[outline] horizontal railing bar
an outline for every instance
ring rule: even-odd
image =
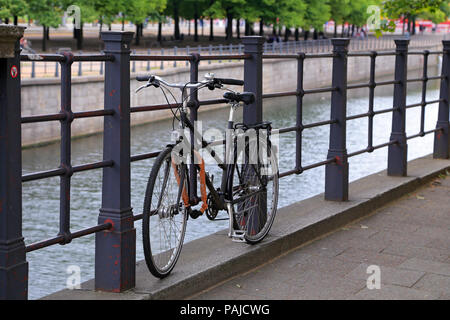
[[[445,53],[442,51],[429,51],[428,54],[431,55],[440,55]]]
[[[299,128],[295,126],[293,127],[283,128],[278,130],[278,131],[280,134],[285,133],[296,131],[300,129],[301,128]]]
[[[59,176],[65,174],[67,170],[63,168],[59,168],[51,170],[45,171],[24,175],[22,177],[22,182],[26,182],[36,180],[49,178]],[[72,168],[73,172],[78,172],[113,166],[113,160],[107,160],[105,161],[98,162],[87,164],[79,165]]]
[[[300,171],[297,169],[292,169],[294,170],[290,170],[279,174],[279,178],[281,178],[294,174],[298,174]]]
[[[422,55],[429,54],[427,51],[408,51],[408,55]]]
[[[21,54],[20,57],[20,61],[26,61],[45,62],[49,62],[47,61],[54,62],[61,62],[65,61],[66,57],[64,55],[54,54]]]
[[[166,104],[162,104],[160,105],[141,106],[139,106],[130,108],[130,111],[131,113],[148,111],[167,110],[172,108],[176,108],[180,105],[178,104],[169,104],[171,105]]]
[[[349,85],[348,84],[347,89],[353,89],[366,88],[370,87],[370,84],[368,83],[361,83],[359,84],[355,84]]]
[[[111,167],[114,165],[114,161],[110,160],[105,160],[107,161],[103,161],[92,163],[75,166],[72,169],[74,173],[76,172],[80,172],[85,171],[98,169],[100,168]]]
[[[28,253],[40,249],[54,245],[59,244],[64,244],[64,241],[71,240],[92,234],[98,232],[105,230],[111,229],[112,225],[111,223],[107,223],[99,225],[71,233],[69,239],[65,239],[65,237],[61,235],[53,238],[34,243],[26,246],[26,252]]]
[[[115,114],[114,110],[95,110],[91,111],[75,112],[73,113],[74,119],[83,118],[95,117],[102,116],[111,116]]]
[[[445,78],[445,76],[441,75],[439,76],[430,76],[426,78],[429,80],[441,80]]]
[[[226,60],[224,59],[231,60],[244,60],[252,58],[250,54],[230,54],[228,55],[200,55],[199,60],[203,61],[214,60],[222,60],[220,59]]]
[[[306,94],[310,94],[323,93],[337,91],[337,88],[335,87],[326,87],[324,88],[310,89],[306,89],[303,91],[305,95]]]
[[[348,55],[350,57],[370,57],[374,54],[370,52],[361,52],[355,53],[357,52],[349,52]]]
[[[304,130],[305,129],[312,128],[316,127],[330,124],[337,123],[337,120],[333,119],[331,120],[327,120],[319,122],[308,124],[303,125]]]
[[[352,120],[361,118],[370,116],[370,113],[368,112],[366,113],[365,113],[353,115],[346,117],[346,120]]]
[[[50,246],[61,243],[64,241],[64,236],[61,235],[54,238],[49,239],[34,243],[27,246],[26,247],[26,251],[27,253]]]
[[[389,81],[384,81],[376,82],[376,86],[392,85],[393,84],[400,84],[400,81],[398,80],[391,80]]]
[[[26,182],[36,180],[54,177],[59,176],[65,173],[67,171],[66,170],[62,168],[58,168],[58,169],[49,170],[47,171],[43,171],[25,175],[22,176],[22,182]]]
[[[323,58],[333,58],[335,55],[332,53],[324,53],[320,54],[321,53],[317,54],[305,54],[304,57],[306,59]]]
[[[188,61],[193,59],[193,56],[189,55],[130,55],[130,60],[133,61]]]
[[[199,105],[201,106],[204,105],[208,105],[221,104],[229,102],[225,99],[210,99],[212,100],[207,100],[199,101]]]
[[[137,221],[143,219],[143,213],[139,214],[133,216],[133,221]],[[154,210],[150,213],[152,214],[156,213],[156,210]]]
[[[385,56],[396,55],[398,54],[394,51],[387,51],[385,52],[377,52],[377,56]]]
[[[158,152],[153,152],[137,155],[131,156],[131,160],[129,161],[133,162],[148,159],[157,157],[160,153],[162,151],[156,151]]]
[[[297,91],[293,91],[289,92],[280,92],[276,93],[264,94],[262,96],[263,99],[270,98],[282,97],[291,96],[296,96],[298,94]]]
[[[381,144],[374,146],[373,145],[373,150],[376,150],[390,145],[397,144],[398,142],[397,140],[394,140]]]
[[[312,169],[318,167],[331,163],[336,162],[336,158],[332,158],[316,163],[312,164],[302,167],[302,169],[300,170],[304,171]]]
[[[52,121],[58,121],[66,119],[66,114],[62,113],[54,113],[56,114],[51,114],[31,116],[21,117],[21,123],[34,123]],[[92,110],[94,111],[89,111],[77,112],[73,113],[74,119],[83,118],[113,115],[115,110]]]
[[[407,82],[422,82],[426,80],[427,79],[429,78],[410,78],[412,79],[407,79]]]
[[[97,62],[106,61],[114,61],[114,57],[113,55],[97,54],[93,54],[91,55],[75,55],[73,56],[73,60],[74,62],[85,61],[99,61]]]
[[[416,134],[409,136],[406,137],[407,140],[412,139],[419,137],[422,137],[428,134],[443,130],[443,128],[439,128],[441,127],[437,128],[422,132],[420,132]]]
[[[299,55],[291,54],[263,54],[263,59],[295,59],[299,58]]]
[[[367,152],[368,153],[373,151],[390,145],[395,144],[399,141],[396,140],[392,140],[392,141],[378,145],[371,147],[373,148],[368,147],[364,149],[359,150],[348,154],[348,157],[351,157],[359,155]]]
[[[367,152],[369,151],[369,148],[364,148],[366,149],[362,149],[358,151],[353,152],[348,154],[347,156],[350,157],[356,156]]]
[[[425,103],[420,102],[412,104],[405,106],[406,109],[422,106],[422,105],[425,106],[431,104],[442,102],[445,99],[435,99],[437,100],[432,100],[424,102]]]
[[[383,109],[375,111],[372,113],[375,115],[391,112],[395,111],[398,109],[396,108],[386,108],[388,109]]]
[[[50,121],[58,121],[66,119],[66,115],[62,113],[57,113],[55,114],[38,115],[34,116],[26,116],[21,118],[21,123],[34,123]]]

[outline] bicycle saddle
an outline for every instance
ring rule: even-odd
[[[250,104],[254,102],[256,98],[254,93],[250,92],[237,93],[229,92],[225,92],[223,96],[228,102],[242,102],[246,105]]]

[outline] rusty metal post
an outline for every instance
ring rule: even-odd
[[[263,59],[262,61],[264,37],[259,36],[249,36],[243,37],[244,53],[250,55],[250,59],[246,59],[244,62],[244,91],[255,93],[255,102],[247,106],[243,110],[243,123],[247,125],[253,125],[262,122],[263,118],[262,98],[263,90]],[[263,226],[267,218],[266,194],[264,193],[258,199],[259,203],[257,213],[253,214],[251,225],[256,226]],[[249,155],[246,155],[245,161],[248,162],[248,156],[259,154],[258,150],[252,149],[258,144],[250,144],[249,151]],[[247,223],[251,223],[248,220]]]
[[[390,176],[407,176],[407,141],[405,129],[406,123],[406,106],[407,84],[407,70],[408,50],[409,40],[405,39],[395,39],[396,49],[395,74],[395,79],[393,105],[394,109],[392,116],[392,130],[390,138],[390,141],[397,141],[397,143],[389,145],[388,150],[388,166],[387,171]]]
[[[243,38],[244,54],[252,55],[250,59],[246,59],[244,63],[244,82],[245,80],[244,90],[248,92],[252,92],[256,95],[256,99],[253,104],[246,106],[243,111],[243,122],[248,125],[255,124],[262,121],[262,109],[263,79],[262,68],[263,64],[262,59],[264,38],[259,36],[248,36]]]
[[[450,128],[449,123],[450,109],[449,104],[450,106],[450,40],[443,40],[443,47],[444,51],[442,63],[442,75],[440,93],[440,99],[437,124],[436,128],[442,128],[442,130],[435,132],[434,149],[433,156],[437,159],[448,159],[450,156]]]
[[[198,119],[198,110],[199,106],[198,91],[197,89],[191,89],[190,92],[189,109],[190,107],[190,119],[191,123],[195,126],[195,124]],[[192,53],[191,56],[192,58],[188,61],[190,64],[190,82],[194,83],[198,82],[199,66],[200,58],[200,54],[196,53]],[[195,179],[190,179],[190,200],[195,202],[198,200],[197,191],[197,179],[193,178]],[[195,164],[189,164],[189,175],[192,177],[196,177],[197,174]],[[190,139],[191,142],[195,147],[195,143],[197,143],[194,138],[195,138],[194,132],[191,132]],[[192,149],[191,152],[192,159],[194,159],[194,149]]]
[[[103,168],[102,205],[98,221],[99,224],[110,223],[113,228],[96,234],[95,275],[95,290],[115,292],[122,292],[135,286],[136,231],[134,227],[133,215],[131,206],[130,169],[130,44],[133,37],[133,32],[102,32],[101,37],[105,44],[105,54],[112,55],[114,59],[105,63],[105,92],[104,97],[105,109],[115,111],[112,116],[105,117],[104,124],[104,160],[113,160],[113,167]]]
[[[70,222],[70,204],[71,178],[73,174],[73,169],[71,163],[71,125],[74,119],[74,118],[71,106],[71,78],[73,58],[73,53],[69,51],[67,52],[61,52],[65,57],[65,61],[61,63],[61,108],[60,112],[66,117],[60,121],[61,125],[61,138],[60,155],[61,159],[60,168],[64,169],[65,173],[60,176],[60,227],[58,235],[64,236],[64,241],[60,244],[66,244],[71,242]]]
[[[22,184],[21,180],[22,170],[21,143],[21,92],[20,69],[20,51],[19,40],[22,36],[25,28],[21,27],[2,25],[0,29],[0,300],[9,299],[28,299],[28,266],[24,241],[22,234]]]
[[[332,39],[333,51],[334,55],[333,60],[332,83],[332,87],[337,89],[332,92],[331,103],[331,120],[337,121],[330,125],[330,133],[328,159],[333,158],[337,161],[326,164],[325,183],[325,200],[344,201],[348,200],[348,183],[349,171],[348,158],[346,146],[346,124],[347,102],[347,64],[349,39]]]

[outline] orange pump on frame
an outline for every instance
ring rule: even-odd
[[[200,211],[203,214],[206,210],[208,208],[207,199],[206,184],[206,180],[205,163],[203,159],[197,151],[194,151],[194,154],[200,164],[199,165],[200,169],[199,173],[200,183],[200,188],[202,204]],[[184,204],[186,208],[190,206],[189,197],[186,186],[183,186],[182,195],[182,199]],[[180,184],[180,178],[179,174],[177,169],[176,171],[176,165],[172,158],[172,166],[178,185]]]

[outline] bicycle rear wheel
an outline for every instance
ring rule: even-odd
[[[278,181],[278,165],[276,157],[269,143],[259,142],[257,151],[252,150],[251,146],[247,143],[244,150],[238,150],[236,154],[235,164],[231,166],[232,168],[231,178],[228,185],[228,194],[232,196],[231,200],[233,204],[234,217],[234,227],[238,230],[245,231],[244,238],[247,243],[254,244],[260,242],[268,233],[273,223],[277,210],[279,186]],[[257,158],[253,153],[257,152]],[[253,162],[248,160],[253,158]]]
[[[170,274],[176,263],[180,254],[184,239],[188,214],[181,195],[183,186],[187,189],[186,178],[186,164],[175,165],[172,160],[171,154],[172,148],[168,147],[157,158],[152,168],[146,191],[144,204],[142,230],[143,232],[143,244],[146,263],[151,273],[156,277],[163,278]]]

